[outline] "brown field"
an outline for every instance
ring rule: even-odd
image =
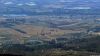
[[[27,32],[27,34],[31,36],[36,35],[40,36],[41,35],[47,36],[48,37],[52,37],[66,34],[71,33],[75,33],[80,32],[82,31],[74,30],[75,31],[71,30],[63,30],[55,28],[51,28],[39,26],[27,25],[17,25],[14,27],[23,31]]]
[[[63,30],[56,28],[51,28],[39,26],[29,25],[25,25],[21,24],[23,25],[17,25],[12,28],[20,29],[22,31],[26,32],[26,34],[20,32],[10,28],[0,28],[0,33],[4,34],[7,35],[5,34],[10,34],[10,38],[11,37],[16,40],[20,40],[19,41],[23,39],[23,37],[27,37],[38,36],[42,38],[43,39],[54,39],[59,36],[61,36],[65,34],[74,33],[80,32],[82,31],[74,30],[75,31],[71,30]]]

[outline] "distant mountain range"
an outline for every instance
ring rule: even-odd
[[[24,13],[22,14],[26,13],[25,14],[29,13],[29,14],[33,13],[33,14],[37,13],[50,12],[50,13],[56,11],[56,12],[60,11],[61,13],[65,12],[69,10],[85,10],[83,9],[88,10],[93,10],[91,11],[95,10],[93,11],[100,9],[100,0],[0,0],[0,14],[17,14],[15,13],[19,14]]]

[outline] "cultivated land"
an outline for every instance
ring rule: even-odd
[[[99,43],[98,38],[100,35],[100,23],[99,16],[91,15],[80,15],[82,16],[74,15],[73,16],[67,15],[60,16],[54,15],[56,16],[48,15],[50,16],[44,15],[39,15],[35,16],[1,16],[0,19],[0,49],[1,53],[11,53],[23,55],[28,55],[33,56],[31,55],[41,56],[39,55],[46,56],[46,55],[53,56],[73,56],[74,55],[78,56],[82,55],[84,56],[95,55],[99,55],[99,50],[96,45],[95,50],[94,47],[89,47],[94,44],[95,42],[97,46]],[[91,20],[91,16],[95,16],[95,18],[92,18]],[[81,18],[84,16],[86,18]],[[39,51],[40,55],[36,53],[38,53]],[[87,43],[88,41],[88,45]],[[96,39],[93,39],[94,38]],[[94,41],[91,41],[92,40]]]

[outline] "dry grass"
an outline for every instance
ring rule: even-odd
[[[40,36],[43,35],[49,38],[56,37],[54,36],[59,36],[70,33],[76,33],[81,31],[75,30],[76,31],[70,30],[63,30],[55,28],[51,28],[39,26],[27,25],[17,25],[14,27],[23,31],[27,32],[27,34],[31,36],[36,35]]]
[[[56,28],[51,28],[39,26],[29,25],[25,25],[21,24],[23,25],[17,25],[12,28],[14,28],[19,29],[27,33],[27,34],[22,33],[10,28],[0,28],[0,33],[4,33],[6,36],[6,34],[10,34],[12,36],[9,36],[16,40],[21,41],[19,40],[23,40],[23,37],[29,37],[34,36],[38,36],[42,39],[50,40],[51,39],[55,39],[57,37],[61,36],[65,34],[74,33],[79,32],[81,31],[78,31],[74,30],[76,31],[70,30],[63,30]]]

